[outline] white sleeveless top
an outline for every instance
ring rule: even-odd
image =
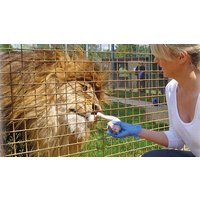
[[[179,114],[177,106],[177,89],[178,83],[176,80],[172,80],[167,84],[166,89],[166,98],[168,107],[169,121],[169,130],[165,131],[166,137],[167,135],[169,145],[167,146],[170,148],[180,149],[183,148],[184,144],[186,144],[194,155],[199,157],[200,155],[200,94],[199,94],[196,105],[195,110],[194,117],[192,121],[188,123],[183,122],[180,117]]]

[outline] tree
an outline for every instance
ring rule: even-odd
[[[119,58],[120,57],[127,57],[127,55],[132,56],[129,54],[134,54],[137,50],[137,46],[139,45],[133,44],[116,44],[115,47],[115,53],[116,51],[115,57]]]
[[[146,56],[143,54],[149,54],[150,50],[149,49],[149,45],[130,44],[116,44],[115,49],[115,53],[116,51],[115,57],[119,58],[120,57],[134,57],[138,58],[141,54],[141,56]]]
[[[0,44],[0,51],[10,51],[8,50],[12,49],[12,45],[10,44]]]

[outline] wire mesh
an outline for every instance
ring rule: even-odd
[[[165,130],[168,126],[167,108],[164,92],[168,80],[164,78],[161,69],[153,62],[153,58],[148,45],[136,45],[82,44],[78,45],[66,44],[30,44],[26,45],[14,44],[0,46],[0,106],[1,110],[0,115],[0,131],[1,135],[0,146],[0,152],[2,156],[92,156],[138,156],[151,149],[157,149],[162,147],[142,139],[136,141],[134,138],[114,139],[107,135],[107,121],[103,119],[99,119],[96,115],[99,111],[109,115],[113,115],[126,122],[140,124],[145,128],[156,130]]]

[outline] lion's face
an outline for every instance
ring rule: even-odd
[[[62,123],[60,122],[67,124],[71,132],[77,133],[77,137],[80,138],[84,136],[87,129],[87,128],[91,128],[96,118],[96,113],[101,110],[101,106],[99,101],[91,84],[83,81],[70,81],[63,85],[57,89],[58,94],[57,97],[59,103],[58,104],[58,108],[59,122]]]

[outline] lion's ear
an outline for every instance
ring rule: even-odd
[[[70,47],[69,47],[67,51],[67,52],[71,59],[75,61],[76,60],[81,60],[85,59],[85,51],[80,47],[72,47],[74,48]]]
[[[72,59],[75,60],[81,60],[85,59],[85,54],[83,50],[84,49],[79,48],[77,49],[75,49],[73,55]]]

